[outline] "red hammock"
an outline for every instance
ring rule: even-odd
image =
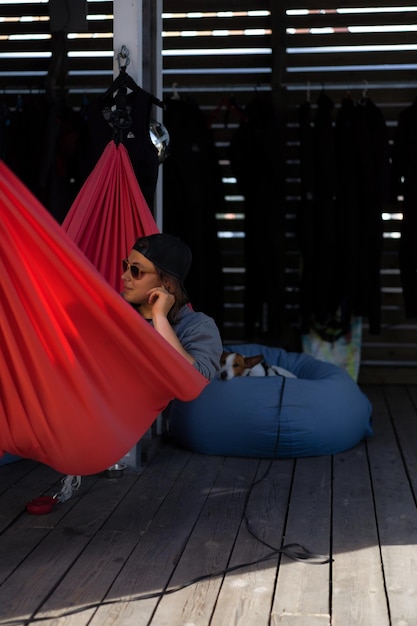
[[[136,239],[141,236],[157,233],[158,229],[137,181],[127,150],[122,144],[117,145],[112,141],[109,142],[91,174],[87,179],[70,209],[62,225],[63,228],[94,265],[117,291],[120,291],[121,259],[126,257]]]
[[[208,382],[121,298],[50,215],[8,168],[0,161],[0,438],[0,455],[6,452],[40,461],[66,474],[85,475],[101,471],[122,457],[143,435],[160,412],[173,397],[189,401],[198,395]]]

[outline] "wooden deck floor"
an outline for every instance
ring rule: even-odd
[[[39,495],[59,492],[61,476],[47,467],[24,460],[0,468],[0,625],[30,624],[92,626],[261,626],[266,625],[305,626],[417,626],[417,386],[391,386],[369,386],[364,389],[374,406],[375,437],[345,453],[325,457],[278,461],[200,456],[165,443],[140,474],[127,473],[120,479],[110,480],[100,475],[83,478],[80,490],[69,501],[57,505],[50,515],[34,516],[25,511],[26,502]],[[275,550],[292,541],[333,558],[327,565],[293,561]]]

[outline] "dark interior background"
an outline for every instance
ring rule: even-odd
[[[357,107],[363,98],[369,98],[381,116],[388,153],[386,184],[378,214],[385,217],[368,233],[369,223],[357,222],[356,231],[372,246],[379,242],[381,250],[378,284],[380,322],[377,334],[371,330],[369,316],[363,315],[361,382],[417,382],[417,322],[412,310],[406,311],[399,264],[404,187],[395,183],[393,167],[400,116],[416,101],[416,8],[394,1],[316,4],[254,0],[199,1],[197,14],[195,0],[164,0],[162,30],[164,122],[171,136],[170,155],[160,167],[164,183],[164,230],[181,234],[193,247],[196,262],[190,288],[195,304],[217,318],[225,341],[257,341],[299,350],[302,321],[301,283],[305,272],[298,222],[306,208],[306,176],[303,166],[303,138],[299,112],[308,104],[309,130],[315,126],[324,96],[331,105],[329,116],[333,131],[345,98]],[[91,131],[94,107],[113,81],[113,2],[69,1],[0,5],[0,21],[1,156],[61,222],[95,161],[97,145]],[[411,203],[408,239],[417,251],[416,207]],[[328,162],[322,178],[332,180],[332,155],[326,151],[323,162]],[[144,54],[145,88],[149,89],[149,57]],[[152,23],[152,3],[144,2],[147,24]],[[411,132],[404,134],[401,154],[405,156]],[[351,213],[346,213],[347,226],[352,229]],[[410,151],[405,162],[411,163],[414,156]],[[336,280],[329,294],[338,289]]]

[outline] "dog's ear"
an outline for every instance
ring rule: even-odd
[[[227,356],[232,353],[225,351],[223,351],[223,352],[220,359],[220,364],[224,366]]]
[[[254,356],[248,356],[244,357],[245,365],[245,367],[251,368],[263,361],[264,358],[262,354]]]

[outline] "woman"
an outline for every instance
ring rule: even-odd
[[[184,287],[183,283],[190,268],[192,257],[190,249],[177,237],[167,234],[156,234],[139,238],[135,243],[127,259],[122,260],[123,272],[122,276],[123,286],[122,295],[166,340],[171,346],[181,354],[207,379],[212,379],[220,368],[220,359],[222,352],[222,343],[219,331],[213,319],[203,313],[194,311],[188,305],[189,299]]]

